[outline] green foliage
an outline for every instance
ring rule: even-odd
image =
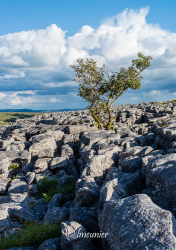
[[[129,89],[138,90],[141,86],[141,82],[142,78],[141,73],[151,65],[152,58],[149,56],[145,56],[140,52],[137,59],[133,60],[130,66],[126,68],[122,66],[118,72],[113,72],[109,73],[106,69],[104,64],[102,67],[98,67],[96,62],[90,58],[85,60],[83,59],[78,59],[76,64],[71,66],[74,70],[75,74],[75,79],[79,84],[79,93],[78,95],[85,99],[90,105],[89,107],[91,114],[94,119],[96,124],[99,129],[113,129],[113,125],[115,118],[115,116],[112,109],[113,105],[122,94]],[[109,117],[106,120],[105,116]]]
[[[29,202],[28,204],[29,208],[33,210],[35,207],[35,202]]]
[[[9,183],[13,181],[12,180],[17,178],[18,176],[19,175],[14,175],[10,178],[8,178],[8,181]]]
[[[0,244],[0,249],[4,249],[16,247],[29,246],[37,246],[47,239],[59,237],[61,230],[60,224],[37,224],[33,223],[25,226],[25,228],[21,231],[12,235],[1,239]]]
[[[162,104],[160,105],[164,104],[175,103],[176,101],[176,99],[171,99],[173,100],[166,101],[154,102],[156,104]]]
[[[76,183],[74,178],[71,176],[69,176],[67,180],[67,184],[66,182],[65,184],[61,186],[60,184],[58,190],[59,192],[57,193],[60,193],[64,195],[74,194],[75,190]]]
[[[164,128],[169,126],[169,123],[165,120],[162,119],[160,123],[159,122],[160,127]]]
[[[11,125],[15,122],[16,122],[17,119],[21,119],[33,117],[35,115],[42,115],[42,113],[38,113],[24,112],[25,113],[21,112],[17,113],[18,112],[0,112],[0,125],[6,124]]]
[[[51,199],[53,196],[54,195],[58,193],[58,187],[57,189],[58,184],[57,180],[51,179],[51,180],[46,177],[44,177],[40,182],[38,186],[39,188],[39,192],[40,196],[42,196],[45,200],[46,203],[48,203]]]
[[[79,140],[75,137],[73,139],[73,143],[76,144],[78,144]]]
[[[39,195],[44,198],[46,203],[48,203],[54,195],[58,193],[63,194],[73,194],[75,189],[75,181],[71,176],[69,177],[68,178],[68,182],[65,184],[61,186],[58,182],[57,180],[53,179],[49,179],[46,177],[45,177],[40,181],[39,186]]]
[[[8,170],[16,169],[20,167],[21,166],[17,163],[11,163],[8,168]]]

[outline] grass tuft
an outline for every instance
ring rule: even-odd
[[[62,185],[59,185],[58,181],[53,179],[51,180],[46,177],[45,177],[40,181],[39,186],[39,195],[44,198],[46,203],[48,203],[55,194],[59,193],[65,195],[70,194],[74,194],[75,188],[75,181],[71,175],[68,179],[67,183],[61,186]]]
[[[169,126],[169,123],[165,120],[162,119],[160,125],[159,123],[160,127],[164,128]]]
[[[60,236],[61,230],[60,224],[38,224],[32,223],[27,225],[26,225],[24,229],[23,230],[19,232],[1,239],[0,244],[0,248],[1,250],[14,247],[33,246],[38,246],[47,239],[51,238],[55,238]]]
[[[17,163],[11,163],[8,168],[8,170],[16,169],[20,167],[21,166]]]

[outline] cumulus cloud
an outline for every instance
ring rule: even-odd
[[[72,81],[73,73],[69,67],[69,65],[74,63],[77,58],[82,57],[92,57],[97,60],[99,64],[105,63],[113,70],[117,70],[122,65],[127,66],[132,58],[136,57],[139,51],[154,58],[152,66],[149,70],[144,73],[143,89],[138,92],[133,92],[129,91],[120,101],[125,102],[130,101],[135,102],[153,100],[156,98],[173,98],[176,91],[175,79],[176,81],[176,34],[163,29],[157,25],[151,24],[146,22],[146,17],[149,11],[148,7],[138,10],[125,10],[121,13],[113,17],[105,19],[96,29],[86,25],[81,28],[79,32],[70,37],[57,25],[53,24],[45,29],[25,31],[0,36],[0,86],[1,90],[0,99],[4,98],[0,107],[4,105],[18,107],[38,107],[49,108],[54,107],[59,108],[71,106],[74,98],[75,106],[79,107],[85,103],[75,96],[77,89],[77,84]],[[72,95],[73,99],[68,99]]]

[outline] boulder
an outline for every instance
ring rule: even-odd
[[[64,220],[67,220],[69,215],[69,211],[68,208],[62,207],[54,207],[56,208],[48,209],[44,217],[43,222],[46,223],[59,223]]]
[[[53,239],[48,239],[43,242],[37,249],[40,250],[58,250],[60,247],[60,238],[51,238]]]
[[[129,196],[136,193],[140,192],[142,188],[142,181],[141,177],[139,173],[126,173],[114,171],[116,173],[113,173],[112,169],[110,174],[108,170],[107,178],[106,176],[107,182],[105,182],[101,188],[100,194],[99,205],[99,209],[101,210],[106,202],[110,201],[111,200],[118,200]]]
[[[11,184],[8,190],[8,193],[20,193],[27,192],[28,190],[28,186],[26,182],[17,178],[18,179],[13,179],[11,182]]]
[[[60,207],[63,197],[63,195],[59,193],[57,194],[55,194],[49,202],[48,204],[48,208],[49,210],[57,207]]]
[[[0,181],[0,195],[2,195],[6,193],[9,182],[8,178],[2,178]]]
[[[80,224],[74,221],[67,221],[61,223],[61,230],[62,234],[61,239],[61,249],[68,250],[72,250],[70,249],[77,250],[83,250],[81,249],[88,250],[95,250],[92,245],[90,238],[85,237],[85,238],[81,236],[87,233],[84,227]]]
[[[32,144],[29,149],[30,152],[33,157],[44,158],[50,158],[54,157],[57,151],[57,146],[55,138],[47,136],[46,138],[45,136],[43,137],[35,138],[35,141],[33,137]]]
[[[106,151],[99,155],[92,155],[87,161],[81,176],[81,178],[84,178],[86,176],[90,176],[96,180],[98,184],[99,183],[102,183],[102,179],[103,179],[108,169],[113,166],[116,162],[118,158],[118,153],[120,149],[118,146],[114,146],[112,150],[112,147],[106,148]]]
[[[34,250],[37,248],[33,247],[29,247],[31,246],[27,247],[19,247],[9,248],[6,250]]]
[[[50,164],[50,169],[52,170],[56,169],[61,170],[66,170],[67,167],[69,163],[67,155],[66,157],[64,156],[61,157],[57,157],[53,158]]]
[[[29,184],[33,183],[33,182],[35,178],[35,173],[33,172],[27,172],[27,174],[25,176],[26,182]]]
[[[39,173],[43,172],[48,169],[48,162],[46,157],[46,159],[44,158],[41,158],[37,159],[34,165],[34,169],[35,173]]]
[[[71,206],[70,209],[70,217],[69,219],[73,221],[77,222],[84,226],[87,231],[90,232],[97,232],[99,231],[98,224],[98,220],[97,207],[77,207]]]
[[[40,221],[39,217],[34,214],[31,210],[21,207],[17,208],[13,208],[13,209],[11,208],[8,210],[9,216],[12,221],[17,221],[21,223],[28,223],[30,222],[35,223],[39,223]]]
[[[104,249],[120,250],[123,249],[133,250],[150,249],[155,250],[164,249],[168,249],[174,250],[176,247],[176,240],[175,235],[176,223],[175,219],[172,214],[168,211],[162,209],[153,203],[147,195],[143,194],[139,194],[116,201],[110,201],[106,203],[102,212],[99,217],[99,223],[100,229],[108,234],[108,235],[104,242]]]
[[[128,156],[130,157],[126,157],[124,160],[123,158],[119,160],[119,170],[120,168],[123,172],[132,173],[136,172],[141,170],[142,164],[142,158],[138,156]]]
[[[90,206],[94,205],[94,203],[98,201],[99,195],[99,190],[98,188],[94,188],[88,187],[84,186],[86,187],[83,187],[77,190],[75,199],[80,205],[84,207],[86,206]]]

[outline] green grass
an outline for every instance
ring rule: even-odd
[[[70,194],[74,194],[75,188],[75,181],[70,175],[70,178],[68,178],[68,183],[65,184],[61,186],[62,185],[59,185],[58,181],[54,179],[51,180],[46,177],[43,178],[40,182],[38,186],[39,188],[39,195],[44,198],[46,203],[48,203],[55,194],[59,193],[65,195]]]
[[[8,178],[8,181],[9,183],[13,181],[11,180],[18,178],[18,175],[14,175],[10,178]]]
[[[172,99],[172,100],[167,101],[163,101],[153,102],[157,104],[162,104],[175,103],[176,101],[176,99]]]
[[[29,113],[31,112],[27,113],[29,112],[24,113],[20,112],[0,112],[0,125],[7,124],[11,125],[12,124],[18,119],[30,118],[31,117],[35,115],[42,115],[42,113]]]
[[[160,127],[164,128],[169,126],[169,123],[165,120],[162,119],[160,125],[159,123]]]
[[[17,163],[11,163],[8,168],[8,170],[16,169],[20,167],[21,166]]]
[[[61,229],[60,224],[37,224],[33,223],[25,226],[25,228],[21,231],[10,236],[5,237],[0,240],[0,250],[4,250],[5,249],[14,247],[31,246],[38,246],[47,239],[59,237],[61,233]]]

